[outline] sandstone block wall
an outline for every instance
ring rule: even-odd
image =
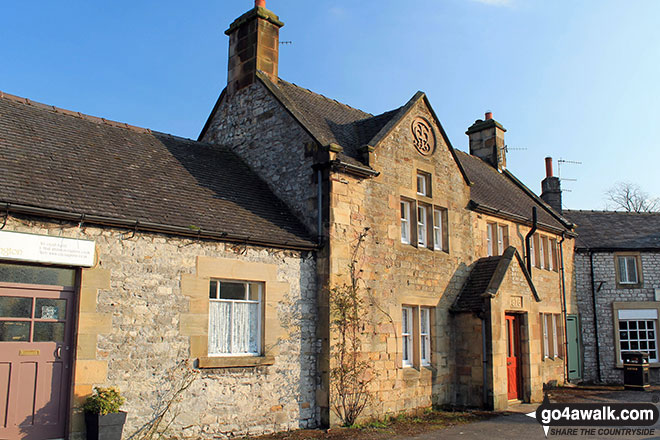
[[[617,364],[614,315],[613,310],[613,302],[638,302],[651,303],[655,301],[655,288],[660,288],[660,252],[641,252],[641,274],[642,284],[639,288],[621,289],[617,288],[616,277],[615,252],[594,252],[593,257],[593,266],[596,295],[597,322],[600,353],[600,362],[601,380],[606,383],[623,383],[623,371]],[[581,331],[584,350],[584,380],[590,382],[598,382],[598,367],[596,355],[596,327],[594,320],[591,278],[590,272],[591,268],[589,252],[575,252],[576,289],[581,318]],[[650,373],[651,382],[660,383],[660,365],[652,366]]]
[[[162,406],[164,397],[172,390],[172,383],[181,378],[177,368],[183,360],[190,359],[197,364],[195,341],[191,333],[208,331],[208,320],[188,318],[209,301],[197,301],[182,292],[191,276],[197,276],[200,258],[206,261],[233,262],[272,272],[274,281],[265,281],[266,307],[271,308],[276,328],[265,327],[264,335],[273,358],[270,364],[251,367],[201,369],[198,378],[186,392],[176,409],[181,410],[171,429],[181,438],[210,439],[318,426],[319,414],[315,399],[318,377],[316,370],[318,347],[316,335],[316,272],[314,256],[310,253],[274,250],[139,232],[133,238],[130,231],[73,224],[41,221],[25,218],[10,218],[6,230],[95,240],[98,261],[95,267],[83,270],[80,291],[73,395],[72,439],[82,439],[84,428],[79,406],[94,386],[117,386],[126,397],[125,411],[129,412],[124,437],[129,437],[146,424]],[[268,302],[269,282],[277,284],[277,302]],[[208,284],[202,279],[205,289],[208,296]]]

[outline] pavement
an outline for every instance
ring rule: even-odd
[[[517,439],[532,440],[545,438],[542,426],[534,419],[524,414],[535,411],[539,404],[515,404],[507,411],[490,419],[465,425],[460,425],[450,428],[401,439],[399,440],[434,440],[438,439],[447,440],[502,440]],[[660,399],[660,388],[656,388],[646,391],[636,391],[599,389],[595,391],[587,389],[583,392],[575,390],[551,392],[551,402],[556,401],[572,403],[615,403],[652,402],[657,404]],[[561,434],[551,428],[547,438],[551,440],[602,439],[660,439],[660,421],[655,426],[643,428],[654,430],[646,435],[621,435],[621,431],[611,432],[617,427],[610,427],[604,426],[595,428],[579,427],[566,427],[574,431],[565,431],[566,435]],[[591,432],[585,431],[589,429],[596,429]],[[640,427],[628,427],[638,429]]]

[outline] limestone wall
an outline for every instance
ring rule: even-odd
[[[312,139],[259,81],[229,97],[219,106],[202,141],[227,146],[238,154],[269,186],[272,191],[289,206],[310,231],[317,232],[316,177],[312,169],[314,149],[315,144]]]
[[[162,408],[160,399],[181,375],[175,373],[177,365],[186,358],[196,361],[205,351],[205,338],[208,332],[208,281],[210,276],[226,279],[254,280],[265,282],[264,336],[266,356],[252,366],[229,368],[203,368],[198,378],[184,395],[179,409],[183,410],[171,428],[183,438],[222,438],[244,434],[257,434],[318,425],[319,415],[315,400],[317,384],[316,363],[318,348],[316,336],[316,286],[315,260],[310,253],[274,250],[139,232],[133,238],[131,231],[64,223],[38,221],[26,218],[10,218],[4,230],[88,239],[96,241],[97,261],[96,267],[82,270],[76,348],[72,428],[73,438],[81,438],[84,425],[78,407],[94,386],[118,386],[125,396],[128,418],[124,433],[127,438],[152,418],[156,409]]]
[[[623,371],[617,364],[614,315],[613,310],[613,303],[641,302],[657,308],[659,303],[655,302],[655,288],[660,288],[660,252],[640,252],[642,284],[638,287],[625,289],[617,288],[615,260],[615,252],[594,252],[593,257],[593,266],[596,294],[596,301],[598,325],[598,339],[600,350],[600,362],[601,380],[606,383],[623,383]],[[581,318],[581,331],[584,350],[584,380],[590,382],[598,382],[598,368],[596,354],[596,327],[594,323],[593,304],[589,253],[579,251],[575,254],[576,288]],[[651,367],[650,377],[653,383],[660,383],[660,364]]]

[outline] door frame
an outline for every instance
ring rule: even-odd
[[[80,267],[62,266],[55,266],[74,270],[74,286],[63,286],[5,282],[0,281],[0,287],[11,288],[19,288],[29,290],[45,290],[58,291],[64,290],[72,292],[71,301],[71,330],[70,366],[69,371],[65,378],[68,382],[69,387],[65,402],[64,438],[69,440],[71,432],[71,418],[73,409],[72,404],[74,400],[75,376],[75,371],[77,364],[78,327],[80,311],[80,296],[81,276],[82,272]],[[29,266],[44,267],[44,265],[25,262],[4,261],[3,259],[2,263],[9,264],[15,264],[18,266]]]
[[[516,388],[517,396],[507,400],[518,400],[523,401],[524,397],[524,379],[523,381],[524,351],[522,345],[522,339],[521,335],[523,314],[506,312],[505,315],[506,330],[505,334],[507,347],[510,342],[513,342],[516,364]],[[510,341],[509,334],[509,324],[510,320],[513,328],[513,341]],[[508,389],[508,363],[507,365],[507,391]]]

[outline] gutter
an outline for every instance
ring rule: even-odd
[[[494,208],[488,206],[474,201],[475,200],[470,200],[468,207],[476,212],[480,212],[486,214],[496,216],[508,220],[520,222],[526,225],[532,225],[528,218],[517,214],[511,213]],[[565,233],[569,237],[576,238],[577,234],[573,232],[551,226],[544,223],[537,223],[537,225],[549,232],[559,234]]]
[[[0,210],[9,213],[13,213],[44,217],[83,223],[89,223],[99,225],[125,228],[137,231],[164,233],[175,235],[208,239],[219,241],[240,243],[273,248],[295,250],[313,250],[318,249],[318,245],[314,244],[309,245],[277,242],[255,239],[248,236],[240,236],[222,232],[204,230],[200,228],[192,228],[135,220],[129,220],[120,218],[77,213],[46,208],[42,208],[4,202],[0,202]]]
[[[363,167],[343,162],[338,159],[336,159],[330,162],[333,170],[344,171],[356,175],[360,177],[377,177],[381,172],[376,171],[371,168]]]

